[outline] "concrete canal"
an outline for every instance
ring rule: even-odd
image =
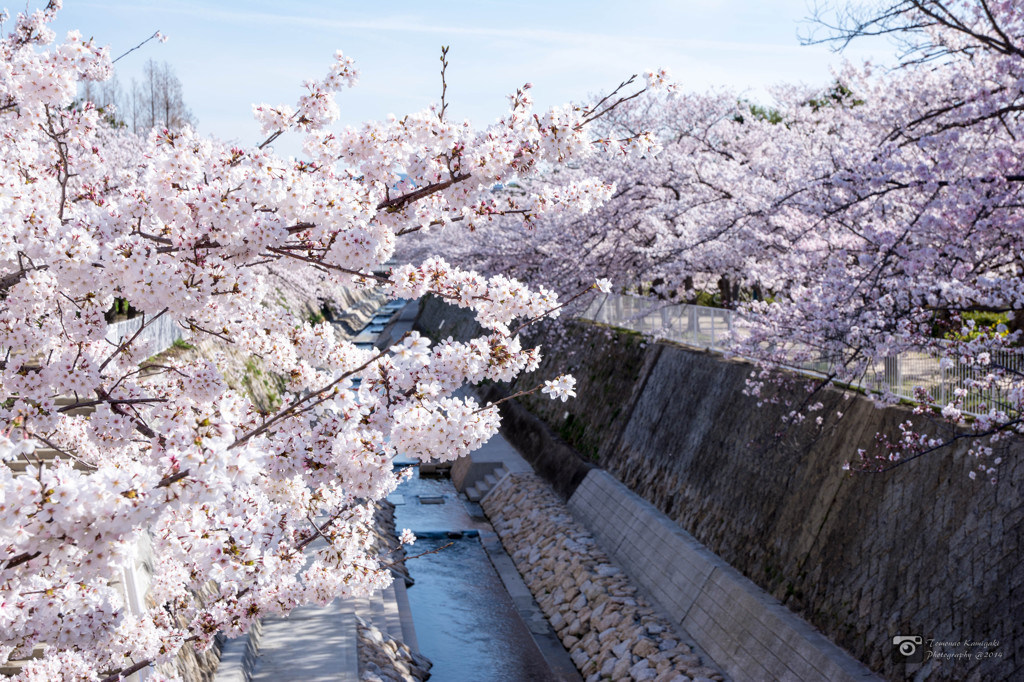
[[[396,505],[396,528],[410,528],[418,535],[417,543],[407,549],[410,556],[422,555],[406,563],[415,583],[407,592],[421,652],[433,661],[432,680],[485,680],[499,682],[529,682],[559,678],[550,668],[481,543],[480,532],[488,533],[489,526],[476,505],[463,501],[448,478],[421,478],[416,476],[403,484],[392,498]]]

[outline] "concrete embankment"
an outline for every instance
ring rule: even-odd
[[[636,334],[585,325],[570,325],[557,337],[533,339],[544,346],[545,358],[538,371],[510,387],[484,386],[485,398],[491,401],[567,371],[576,375],[578,398],[564,403],[533,395],[502,406],[505,437],[568,499],[594,466],[604,469],[732,567],[875,671],[894,681],[912,675],[939,681],[1016,679],[1024,668],[1024,570],[1019,551],[1024,543],[1024,444],[1019,438],[1006,438],[992,457],[1001,457],[994,484],[967,477],[979,462],[966,454],[969,439],[883,474],[850,475],[841,468],[859,449],[876,450],[876,433],[899,434],[898,425],[910,421],[919,432],[942,438],[958,435],[934,419],[897,406],[880,409],[862,396],[826,389],[813,398],[823,403],[821,425],[813,417],[798,425],[785,425],[780,418],[807,397],[806,380],[793,376],[787,385],[768,387],[759,398],[744,394],[753,366],[670,344],[651,342]],[[436,336],[473,334],[473,322],[451,306],[428,300],[420,313],[420,328]],[[900,662],[893,657],[894,636],[916,636],[944,643],[981,642],[986,646],[936,646],[933,658],[922,666]]]
[[[737,680],[781,680],[807,682],[880,682],[878,677],[694,539],[655,508],[602,470],[593,469],[568,501],[569,510],[589,529],[602,547],[667,615],[670,622],[685,631],[724,671]]]
[[[533,474],[510,473],[483,499],[482,505],[506,550],[578,668],[588,681],[625,679],[675,682],[723,680],[721,672],[704,664],[674,628],[638,592],[621,570],[614,566],[586,530],[573,517],[544,480]]]

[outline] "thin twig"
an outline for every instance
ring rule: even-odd
[[[476,414],[492,408],[515,398],[534,393],[543,387],[543,384],[539,384],[532,388],[520,391],[502,398],[495,402],[490,403],[475,410],[472,414]]]
[[[388,351],[383,350],[358,367],[346,372],[322,388],[300,399],[295,403],[280,412],[259,427],[235,440],[227,449],[232,449],[241,445],[258,435],[265,432],[275,424],[289,417],[296,416],[313,408],[329,398],[325,394],[344,380],[365,369],[386,355]]]
[[[398,565],[402,565],[407,561],[423,557],[428,555],[437,553],[447,548],[452,546],[455,542],[449,542],[443,546],[411,556],[408,556],[399,561],[391,562],[383,564],[380,564],[380,567],[390,569]]]
[[[152,664],[152,660],[146,659],[127,668],[125,668],[102,679],[100,682],[120,682],[132,674],[150,666]]]
[[[447,55],[450,46],[442,46],[440,60],[442,65],[441,72],[442,91],[441,94],[441,106],[438,115],[440,123],[444,121],[444,116],[447,108],[446,95],[447,88],[446,77],[446,70],[448,66]]]
[[[161,32],[157,31],[150,36],[134,47],[128,50],[110,62],[115,63],[129,54],[134,51],[139,49],[152,40],[158,38]]]
[[[166,307],[147,321],[143,315],[143,322],[139,329],[128,339],[117,346],[113,353],[101,363],[98,369],[100,372],[120,353],[126,350],[139,336],[146,328],[163,315],[169,311]]]

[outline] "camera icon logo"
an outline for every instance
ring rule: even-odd
[[[898,663],[921,663],[924,658],[924,649],[922,636],[915,636],[895,635],[892,640],[893,646],[893,660]]]

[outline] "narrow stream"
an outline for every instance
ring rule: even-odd
[[[552,673],[480,542],[477,531],[491,529],[477,505],[472,515],[449,478],[420,478],[418,467],[414,467],[415,475],[388,498],[396,504],[395,519],[397,529],[410,528],[420,539],[406,551],[410,557],[431,552],[407,562],[407,566],[415,583],[407,592],[420,651],[432,661],[431,679],[443,682],[531,682],[552,679]],[[399,301],[386,303],[353,341],[358,347],[373,348],[392,317],[405,303]],[[407,321],[390,332],[392,342],[404,332]]]
[[[421,652],[433,661],[432,678],[439,681],[508,682],[533,682],[550,678],[551,673],[479,541],[475,529],[486,526],[482,519],[472,517],[449,479],[429,479],[416,476],[401,485],[392,500],[396,502],[396,528],[408,528],[422,534],[408,552],[410,557],[433,550],[437,551],[409,561],[407,565],[416,583],[407,591]],[[448,538],[448,531],[472,531],[456,538]]]

